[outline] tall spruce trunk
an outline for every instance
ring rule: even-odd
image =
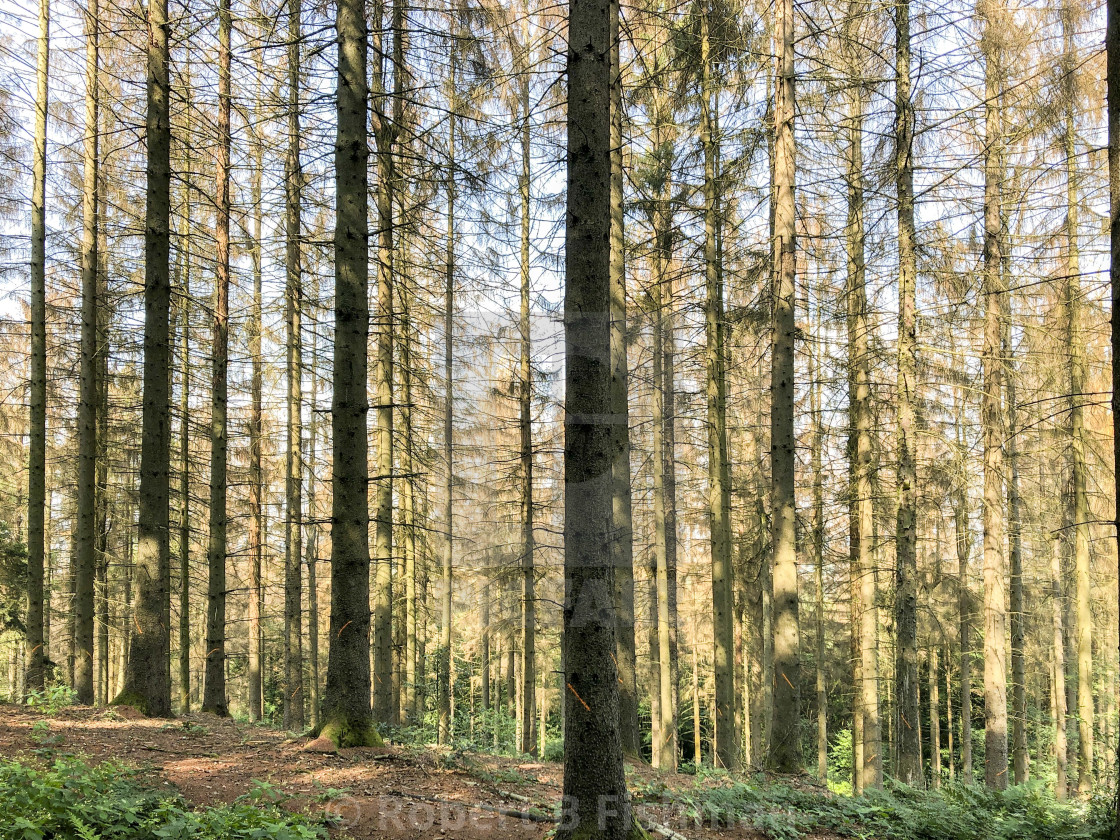
[[[1085,392],[1087,377],[1082,317],[1082,292],[1080,274],[1079,233],[1079,182],[1075,127],[1076,96],[1075,92],[1077,59],[1072,20],[1073,8],[1067,0],[1062,9],[1064,42],[1063,69],[1064,104],[1063,145],[1066,180],[1066,283],[1065,296],[1069,360],[1070,466],[1072,477],[1071,518],[1073,535],[1075,583],[1078,741],[1078,791],[1083,797],[1091,791],[1093,782],[1094,720],[1092,660],[1092,594],[1089,510],[1084,414]]]
[[[826,649],[825,626],[824,566],[825,518],[822,451],[824,435],[821,402],[820,364],[815,350],[810,357],[810,404],[813,427],[811,446],[812,497],[813,513],[811,533],[815,576],[815,669],[817,749],[817,773],[821,783],[827,780],[828,740],[828,713],[825,656]],[[814,325],[814,338],[820,335],[818,309],[818,321]]]
[[[441,744],[449,743],[453,736],[451,685],[453,666],[452,643],[452,601],[454,534],[454,425],[453,421],[454,401],[453,368],[455,253],[456,220],[455,213],[457,200],[454,168],[456,157],[456,118],[453,106],[449,118],[448,150],[450,166],[447,181],[447,225],[444,288],[444,370],[445,392],[443,421],[445,474],[445,530],[441,570],[441,601],[439,693],[439,720],[438,737]],[[456,78],[457,49],[453,45],[451,60],[451,87],[453,97]]]
[[[85,121],[83,143],[83,162],[82,235],[80,249],[81,298],[81,339],[78,420],[77,520],[74,561],[75,571],[75,676],[74,685],[79,703],[91,704],[95,701],[94,680],[94,626],[97,525],[96,497],[98,408],[97,348],[98,288],[98,110],[98,77],[99,25],[97,0],[90,0],[86,22],[86,66]]]
[[[981,410],[984,467],[983,522],[984,615],[985,781],[989,788],[1001,790],[1008,786],[1008,747],[1006,681],[1006,645],[1007,597],[1004,549],[1003,453],[1003,361],[1001,357],[1002,297],[1005,292],[1002,268],[1003,231],[1002,226],[1002,157],[1001,56],[995,33],[999,23],[995,16],[994,0],[985,0],[982,12],[984,16],[985,62],[984,233],[982,298],[984,302],[984,325],[981,358],[982,383]]]
[[[1060,801],[1064,801],[1068,793],[1067,770],[1067,716],[1065,673],[1066,666],[1062,598],[1062,549],[1060,531],[1054,530],[1051,541],[1050,590],[1052,601],[1051,695],[1050,699],[1052,723],[1054,731],[1055,781],[1055,797]]]
[[[335,334],[332,385],[332,474],[331,605],[328,666],[320,720],[320,735],[339,746],[380,744],[371,709],[369,552],[367,344],[369,329],[368,278],[368,147],[367,143],[368,93],[366,70],[368,44],[364,0],[340,0],[337,6],[338,68],[336,95],[337,119],[335,154]]]
[[[1109,224],[1110,240],[1111,332],[1111,353],[1114,360],[1120,357],[1120,0],[1106,0],[1106,67],[1108,139],[1108,157],[1110,216]],[[1114,464],[1120,464],[1120,365],[1112,364],[1112,391],[1111,404],[1113,420],[1113,444]],[[1114,469],[1114,498],[1120,499],[1120,469]],[[1117,533],[1120,538],[1120,504],[1114,514]],[[1113,833],[1114,840],[1120,840],[1120,818]],[[1116,807],[1120,807],[1120,785],[1118,785]],[[1116,760],[1120,765],[1120,741]]]
[[[286,282],[285,299],[287,392],[287,446],[285,466],[286,490],[284,603],[284,727],[290,730],[302,729],[304,722],[304,690],[302,644],[302,565],[303,541],[302,500],[303,478],[302,441],[303,436],[302,401],[303,350],[301,333],[303,304],[301,235],[302,171],[300,156],[301,0],[289,0],[288,87],[288,147],[285,165],[285,236]]]
[[[712,100],[715,92],[709,31],[709,10],[705,9],[701,17],[700,140],[704,158],[703,191],[705,285],[706,387],[709,463],[709,512],[712,570],[713,659],[716,715],[713,722],[716,747],[713,761],[719,766],[734,770],[739,765],[739,747],[735,724],[735,696],[733,574],[731,562],[730,492],[726,424],[726,388],[724,334],[723,276],[720,227],[719,182],[720,139],[718,133],[718,114]]]
[[[313,731],[318,731],[320,716],[320,689],[321,681],[319,651],[318,564],[318,552],[319,516],[317,504],[318,432],[318,337],[313,334],[311,338],[310,386],[309,405],[307,505],[308,517],[308,536],[305,548],[306,553],[308,602],[308,639],[309,661],[308,688],[309,725]],[[313,276],[309,300],[318,301],[318,283]],[[317,315],[312,309],[312,318]]]
[[[795,402],[796,211],[795,204],[795,160],[794,17],[792,0],[784,0],[775,7],[778,57],[776,77],[774,171],[773,314],[771,372],[771,429],[773,593],[774,684],[773,713],[769,765],[778,772],[799,772],[803,766],[800,733],[800,652],[796,539],[794,406]]]
[[[230,264],[231,68],[231,39],[232,19],[229,0],[219,0],[218,109],[218,140],[215,202],[217,217],[215,233],[216,255],[215,297],[212,331],[212,386],[210,443],[211,463],[209,513],[207,628],[203,710],[222,716],[229,714],[225,680],[226,658],[226,605],[228,420],[227,416]]]
[[[30,330],[31,346],[29,394],[28,517],[27,523],[28,575],[26,666],[26,690],[43,690],[45,683],[47,629],[44,619],[44,580],[46,564],[45,513],[47,500],[46,487],[46,416],[47,394],[46,351],[46,292],[45,251],[46,229],[45,198],[46,184],[50,17],[50,0],[40,0],[32,177],[30,287]]]
[[[563,640],[565,762],[563,788],[566,815],[556,834],[562,840],[590,837],[613,840],[638,836],[625,781],[619,722],[619,681],[615,660],[617,620],[613,608],[613,557],[609,545],[614,529],[613,504],[614,464],[619,458],[612,406],[611,323],[611,111],[610,102],[612,13],[618,10],[607,0],[572,0],[568,21],[567,199],[564,321],[565,325],[564,572]]]
[[[170,551],[169,528],[170,397],[170,180],[170,27],[167,14],[167,0],[148,0],[147,101],[146,131],[147,147],[147,169],[145,224],[143,395],[137,549],[133,569],[134,601],[129,649],[122,690],[114,702],[136,706],[149,717],[165,717],[171,714],[170,665]]]
[[[958,603],[960,664],[959,669],[960,703],[960,744],[962,779],[965,784],[973,784],[972,743],[971,673],[972,659],[971,635],[972,631],[971,599],[968,587],[968,566],[972,546],[967,495],[967,457],[960,430],[961,407],[960,402],[960,389],[955,392],[955,414],[957,418],[958,485],[952,494],[952,498],[956,551],[958,566]]]
[[[674,772],[677,765],[677,717],[674,697],[671,641],[672,619],[670,611],[670,581],[675,572],[670,566],[675,545],[675,503],[669,496],[673,455],[667,443],[672,437],[667,431],[674,396],[666,370],[667,320],[665,290],[670,283],[668,271],[672,253],[669,204],[671,174],[663,172],[662,191],[657,199],[653,222],[654,233],[653,274],[651,287],[653,331],[652,347],[653,365],[653,414],[652,439],[653,505],[655,540],[654,553],[654,589],[656,612],[656,638],[650,640],[656,644],[658,718],[652,750],[653,766]],[[657,146],[664,149],[660,123],[654,129]]]
[[[394,223],[392,195],[394,176],[393,148],[395,127],[389,117],[385,84],[385,52],[383,47],[385,8],[383,0],[372,5],[374,66],[371,75],[373,102],[373,134],[376,146],[377,273],[376,358],[375,366],[377,465],[374,506],[375,516],[374,534],[375,586],[373,609],[373,715],[380,722],[390,722],[393,708],[392,643],[393,488],[393,374],[394,276],[393,253]],[[395,9],[401,0],[394,0],[393,37],[401,37]]]
[[[179,634],[179,702],[181,714],[189,713],[191,700],[190,677],[191,618],[190,613],[190,543],[191,537],[190,512],[190,407],[191,347],[190,314],[191,236],[190,232],[191,216],[189,194],[185,194],[185,204],[180,237],[183,269],[181,276],[181,302],[178,315],[179,323],[180,369],[181,383],[179,409],[180,419],[179,452],[179,532],[178,536]],[[186,170],[189,176],[189,161]]]
[[[638,724],[638,698],[635,629],[631,463],[629,435],[629,381],[624,233],[623,113],[618,0],[610,0],[611,51],[610,102],[610,190],[610,274],[611,280],[610,303],[611,410],[614,421],[611,546],[614,570],[613,598],[616,617],[616,658],[620,682],[620,730],[623,753],[629,758],[640,759],[641,740]]]
[[[897,778],[910,786],[925,787],[921,752],[917,624],[917,481],[914,455],[916,380],[916,283],[917,273],[913,165],[914,112],[911,99],[910,7],[908,0],[902,0],[895,7],[896,40],[895,163],[898,228],[898,296],[899,302],[897,360],[897,445],[898,449],[895,602],[896,651],[895,674],[897,721]]]
[[[859,775],[859,790],[881,787],[883,771],[878,679],[877,612],[874,543],[874,496],[872,483],[873,453],[870,381],[870,329],[866,288],[865,234],[863,167],[863,93],[857,90],[850,95],[849,111],[848,206],[846,233],[848,248],[848,288],[847,292],[849,357],[850,475],[854,520],[851,524],[853,589],[853,629],[857,637],[854,654],[858,662],[858,678],[856,684],[859,737],[853,772]]]
[[[1012,747],[1013,780],[1016,785],[1027,783],[1029,771],[1029,756],[1027,740],[1027,706],[1025,640],[1026,617],[1024,595],[1022,528],[1022,500],[1020,488],[1019,428],[1016,387],[1017,371],[1010,336],[1014,319],[1011,307],[1011,299],[1008,295],[1005,305],[1006,317],[1002,344],[1007,366],[1006,401],[1007,432],[1005,457],[1009,466],[1007,503],[1008,527],[1008,549],[1010,572],[1010,619],[1012,699]],[[1009,254],[1004,254],[1005,288],[1011,288],[1007,278],[1010,267]]]
[[[535,638],[536,631],[535,560],[532,426],[532,396],[533,390],[531,328],[530,219],[531,149],[531,104],[528,72],[522,78],[520,91],[521,113],[520,141],[521,167],[518,186],[520,205],[520,308],[519,413],[521,484],[521,585],[522,617],[521,624],[522,672],[522,753],[537,754],[535,722],[536,679]],[[527,14],[523,26],[523,41],[526,52],[525,70],[527,70],[530,38],[529,19]]]

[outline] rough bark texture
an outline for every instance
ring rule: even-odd
[[[1060,801],[1065,800],[1068,793],[1067,770],[1068,757],[1067,752],[1065,664],[1065,649],[1062,601],[1062,552],[1060,532],[1054,531],[1052,538],[1052,546],[1050,570],[1050,592],[1052,600],[1052,631],[1053,635],[1051,669],[1051,716],[1054,729],[1055,779],[1055,797]]]
[[[616,840],[641,835],[632,814],[625,782],[619,724],[619,692],[615,653],[616,618],[613,603],[612,513],[613,463],[617,457],[614,428],[620,419],[611,414],[610,284],[610,149],[611,3],[607,0],[573,0],[570,6],[568,47],[567,194],[564,322],[566,370],[565,400],[564,511],[565,591],[563,625],[565,763],[563,786],[565,812],[556,836],[562,840]]]
[[[26,689],[43,690],[45,681],[46,644],[44,614],[44,582],[46,562],[45,520],[46,498],[46,407],[47,403],[45,253],[46,224],[45,205],[49,56],[50,0],[40,0],[38,48],[36,68],[36,87],[31,216],[31,243],[30,346],[28,512],[27,536],[28,544],[28,596],[26,662]]]
[[[302,653],[302,487],[303,483],[302,454],[302,343],[301,328],[303,307],[301,233],[302,170],[300,158],[300,121],[299,117],[301,64],[300,50],[302,9],[300,0],[289,0],[288,87],[288,147],[285,165],[285,228],[286,274],[285,306],[287,386],[287,424],[284,610],[284,690],[283,713],[285,729],[302,729],[304,722],[303,660]]]
[[[874,547],[874,499],[872,483],[872,422],[870,400],[870,336],[866,282],[863,166],[863,96],[856,92],[851,95],[849,116],[848,205],[846,236],[848,247],[848,288],[847,292],[849,357],[850,473],[853,520],[851,524],[852,547],[853,631],[857,637],[853,647],[858,666],[855,683],[858,696],[856,729],[860,738],[853,738],[859,789],[880,787],[882,783],[882,752],[879,708],[876,589]]]
[[[364,0],[343,0],[337,5],[338,63],[335,168],[336,229],[335,234],[335,339],[332,392],[333,460],[332,491],[331,612],[327,677],[320,720],[321,734],[340,746],[368,745],[381,742],[374,727],[370,699],[370,624],[368,523],[367,342],[369,329],[367,216],[368,192],[366,123],[368,102],[366,75],[367,37]]]
[[[611,0],[610,154],[611,160],[610,294],[611,409],[614,419],[614,450],[612,490],[612,561],[614,568],[613,596],[617,620],[616,635],[616,657],[620,683],[620,730],[623,752],[630,759],[640,759],[641,738],[638,725],[638,705],[634,599],[632,492],[629,432],[629,370],[627,352],[627,314],[624,248],[623,133],[622,77],[619,55],[618,0]]]
[[[719,195],[719,170],[720,140],[718,132],[718,112],[713,101],[714,88],[708,14],[701,15],[701,67],[700,140],[704,157],[704,256],[706,291],[705,314],[706,351],[706,386],[709,462],[709,512],[712,567],[713,655],[716,715],[714,721],[716,749],[713,761],[721,766],[733,769],[739,765],[739,748],[735,724],[735,697],[733,575],[731,561],[730,490],[726,425],[726,379],[725,372],[723,282]]]
[[[958,570],[958,594],[960,665],[960,740],[962,779],[967,785],[973,782],[971,715],[971,644],[972,622],[970,597],[967,583],[971,544],[965,483],[965,449],[958,430],[957,450],[959,454],[958,467],[958,485],[953,494],[953,509]],[[956,414],[960,415],[959,400]]]
[[[1027,739],[1027,696],[1025,650],[1025,633],[1026,619],[1024,598],[1022,524],[1018,444],[1019,430],[1017,408],[1015,354],[1009,343],[1013,317],[1010,312],[1010,296],[1005,305],[1009,315],[1004,325],[1003,354],[1007,362],[1007,393],[1006,408],[1007,426],[1006,459],[1009,465],[1008,504],[1008,545],[1010,573],[1011,677],[1012,681],[1012,746],[1013,780],[1016,785],[1026,783],[1029,772],[1029,757]],[[1009,255],[1004,255],[1005,275],[1009,272]],[[1009,286],[1005,278],[1005,288]]]
[[[535,723],[536,687],[535,637],[536,631],[535,558],[532,427],[532,399],[533,387],[530,307],[531,287],[530,262],[531,226],[530,184],[531,170],[531,105],[528,72],[524,73],[521,80],[520,101],[522,110],[520,136],[521,168],[518,186],[520,203],[520,316],[519,411],[521,482],[521,602],[522,693],[521,752],[536,754],[537,744]],[[524,49],[528,50],[530,41],[529,18],[526,14],[524,25]]]
[[[1110,208],[1110,256],[1111,316],[1111,348],[1113,360],[1120,358],[1120,0],[1107,0],[1106,46],[1107,66],[1108,161]],[[1111,404],[1113,420],[1114,464],[1120,464],[1120,365],[1112,364],[1112,391]],[[1114,499],[1120,499],[1120,469],[1114,469]],[[1115,511],[1115,525],[1120,536],[1120,504]],[[1114,838],[1120,840],[1120,818],[1114,831]],[[1120,786],[1118,786],[1118,806],[1120,806]],[[1120,762],[1120,745],[1118,745],[1118,762]]]
[[[167,15],[167,0],[148,0],[147,97],[147,173],[145,227],[143,396],[138,525],[138,539],[133,574],[135,597],[123,690],[113,702],[135,706],[151,717],[165,717],[171,714],[170,681],[170,543],[169,539],[170,383],[170,282],[169,273],[170,165],[169,64],[170,28]]]
[[[393,472],[393,320],[394,275],[393,256],[394,221],[392,201],[395,128],[387,111],[387,95],[384,84],[384,64],[383,25],[385,6],[381,1],[372,4],[370,15],[375,24],[373,52],[376,58],[371,74],[373,101],[373,134],[376,145],[377,188],[376,193],[377,227],[377,257],[376,364],[375,368],[377,465],[374,508],[374,551],[376,576],[373,611],[373,711],[376,721],[387,722],[391,719],[393,705],[392,652]],[[400,28],[394,26],[394,36],[400,38]]]
[[[777,16],[776,41],[779,50],[775,102],[773,331],[772,339],[771,404],[772,535],[774,602],[774,693],[769,765],[778,772],[798,772],[803,766],[800,735],[800,653],[796,540],[794,407],[795,399],[794,370],[795,349],[796,253],[795,170],[794,14],[792,0],[784,0],[775,7]]]
[[[908,0],[902,0],[895,7],[896,37],[895,164],[898,228],[898,294],[899,302],[896,394],[898,466],[895,603],[896,653],[895,671],[898,762],[896,776],[907,785],[924,787],[921,750],[917,632],[917,580],[916,475],[914,455],[916,380],[916,283],[917,273],[913,165],[914,112],[911,101],[910,12]]]
[[[439,696],[439,714],[438,737],[440,743],[447,744],[452,737],[451,681],[452,677],[452,598],[454,542],[454,426],[453,422],[454,400],[453,372],[455,252],[455,234],[456,188],[453,169],[455,160],[456,120],[453,107],[449,119],[448,151],[451,168],[447,183],[447,227],[444,302],[444,371],[445,395],[443,420],[445,473],[445,529],[441,569],[441,586],[440,663],[438,676]],[[457,52],[456,47],[452,46],[451,87],[455,86]]]
[[[74,603],[76,639],[75,679],[74,685],[79,703],[90,704],[94,703],[94,585],[97,561],[96,482],[97,465],[98,387],[97,365],[98,271],[98,16],[97,0],[91,0],[86,21],[86,80],[83,164],[82,236],[80,250],[81,296],[81,343],[79,385],[78,430],[77,517],[74,549],[75,581]]]
[[[984,169],[985,176],[983,277],[984,327],[981,360],[982,379],[981,420],[983,431],[984,484],[983,515],[984,605],[985,782],[989,787],[1002,790],[1008,786],[1008,747],[1006,681],[1006,646],[1007,596],[1004,551],[1003,451],[1003,362],[1001,356],[1002,296],[1005,292],[1001,261],[1003,244],[1001,211],[1003,174],[1000,167],[1003,129],[1000,96],[1000,50],[993,39],[998,22],[993,13],[995,0],[988,0],[985,8],[986,84]]]
[[[211,386],[212,390],[210,444],[211,461],[209,515],[207,625],[203,710],[222,716],[229,714],[225,681],[226,605],[228,420],[227,415],[230,263],[231,65],[231,21],[230,0],[219,0],[218,113],[218,139],[215,201],[217,220],[215,231],[216,258],[215,301],[213,313]]]

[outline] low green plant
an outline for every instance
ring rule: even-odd
[[[0,840],[43,840],[68,837],[105,840],[255,840],[327,840],[325,827],[303,816],[287,813],[270,802],[237,802],[228,806],[192,810],[180,796],[144,783],[136,771],[111,762],[93,766],[75,757],[63,757],[40,769],[13,760],[0,762]]]
[[[74,705],[77,700],[76,691],[69,686],[59,683],[48,686],[42,690],[32,690],[26,695],[25,702],[38,710],[47,714],[55,714],[63,708]]]

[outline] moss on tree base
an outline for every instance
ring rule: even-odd
[[[329,740],[336,748],[359,747],[384,747],[384,742],[371,721],[358,725],[344,717],[333,717],[323,723],[316,734],[320,738]]]
[[[146,717],[150,717],[150,708],[146,698],[139,693],[126,688],[119,693],[109,704],[111,706],[128,706],[134,708]]]

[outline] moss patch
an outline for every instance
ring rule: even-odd
[[[149,716],[149,708],[147,699],[137,692],[126,689],[110,702],[110,706],[125,706],[134,708],[146,717]]]
[[[385,743],[370,720],[357,725],[352,721],[342,717],[334,717],[323,724],[318,734],[319,738],[328,740],[338,748],[355,747],[383,747]]]

